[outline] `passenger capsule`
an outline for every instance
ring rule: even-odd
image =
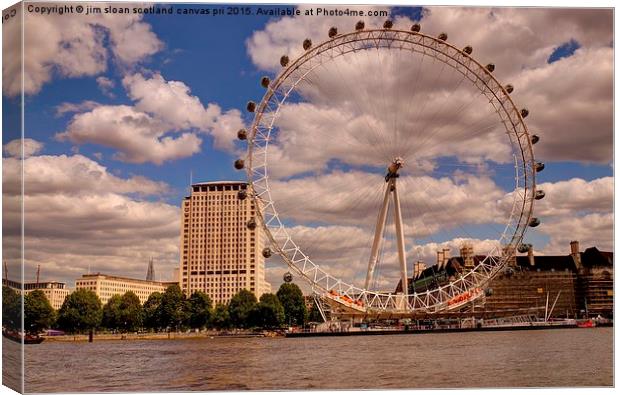
[[[254,112],[256,108],[256,103],[252,101],[249,101],[246,107],[248,112]]]
[[[250,218],[247,223],[246,225],[249,230],[253,230],[256,229],[257,225],[257,224],[254,218]]]
[[[495,65],[491,63],[486,65],[486,69],[490,72],[493,72],[495,69]]]
[[[235,169],[240,170],[244,168],[244,160],[242,159],[237,159],[234,163],[234,165]]]
[[[443,32],[439,34],[438,39],[443,40],[441,41],[446,41],[448,37],[446,33]]]
[[[520,113],[522,117],[522,118],[526,118],[529,114],[529,110],[525,108],[523,109],[521,109]]]
[[[473,53],[473,49],[472,47],[468,45],[469,46],[464,47],[462,51],[468,55],[471,55],[472,51]]]
[[[285,55],[280,58],[280,63],[282,67],[286,67],[288,65],[289,61],[289,57]]]
[[[534,166],[536,172],[541,172],[545,167],[544,163],[540,162],[536,162]]]
[[[267,247],[263,249],[262,252],[263,257],[267,258],[271,257],[272,253],[272,252],[269,247]]]
[[[532,144],[536,144],[540,139],[538,135],[532,135],[531,138],[531,142]]]
[[[535,198],[536,200],[540,200],[544,198],[546,194],[545,193],[543,190],[537,190],[535,193]]]
[[[303,49],[306,50],[310,49],[312,46],[312,41],[309,39],[305,39],[303,42]]]
[[[413,32],[419,32],[421,28],[420,24],[416,23],[412,25],[411,30]]]
[[[485,290],[485,296],[489,297],[493,295],[493,290],[492,288],[488,288],[486,289]]]
[[[383,25],[383,28],[386,29],[391,29],[393,26],[393,22],[390,20],[386,20]]]
[[[355,26],[355,30],[358,31],[363,30],[365,26],[365,23],[362,21],[358,21]]]
[[[524,253],[528,252],[531,249],[532,245],[530,244],[525,244],[523,243],[519,245],[517,249],[519,253]]]
[[[509,94],[513,92],[514,88],[511,84],[509,84],[505,86],[505,89]]]
[[[528,225],[531,227],[536,227],[540,224],[540,220],[538,218],[534,217],[532,218],[531,218]]]
[[[335,27],[331,27],[328,32],[328,36],[331,38],[335,37],[338,33],[337,28]]]
[[[247,198],[247,194],[246,190],[240,190],[237,195],[238,199],[241,200],[245,200]]]
[[[242,140],[247,140],[247,131],[244,129],[239,129],[237,133],[237,136],[239,140],[244,141]]]
[[[270,83],[270,79],[267,77],[265,76],[261,78],[261,86],[265,88],[268,88]]]

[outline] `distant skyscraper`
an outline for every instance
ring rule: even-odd
[[[152,256],[149,261],[149,263],[146,276],[146,280],[149,281],[154,281],[155,279],[155,273],[153,261],[153,260]]]
[[[180,282],[181,288],[188,296],[197,289],[208,294],[214,303],[227,303],[233,295],[242,289],[247,289],[259,297],[264,293],[271,291],[270,286],[265,280],[264,259],[262,255],[263,237],[260,226],[255,223],[256,209],[251,198],[245,197],[239,200],[239,194],[246,194],[247,183],[242,182],[225,181],[192,184],[191,194],[182,201]],[[248,222],[254,224],[248,227]]]

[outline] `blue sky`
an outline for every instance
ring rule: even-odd
[[[234,170],[232,164],[236,156],[228,150],[214,148],[214,136],[209,133],[198,134],[202,140],[200,151],[157,164],[152,162],[136,163],[120,160],[115,155],[118,149],[90,141],[79,144],[59,140],[55,135],[67,131],[76,114],[86,113],[93,108],[57,115],[57,108],[64,103],[78,104],[93,100],[100,106],[137,105],[129,96],[122,79],[129,75],[161,75],[165,81],[181,81],[205,108],[211,103],[221,107],[221,111],[240,110],[243,123],[250,125],[252,118],[244,109],[247,100],[259,101],[265,91],[258,82],[263,75],[273,76],[276,69],[260,58],[259,54],[273,51],[272,62],[277,62],[279,54],[297,49],[300,34],[318,35],[315,25],[321,25],[322,39],[326,36],[324,25],[339,24],[343,30],[353,27],[355,18],[336,18],[316,20],[300,19],[295,31],[281,38],[274,34],[289,18],[257,16],[224,16],[216,17],[147,15],[141,20],[133,21],[149,28],[163,46],[130,63],[125,61],[118,48],[113,47],[107,33],[102,45],[110,53],[99,71],[83,70],[70,74],[59,59],[42,59],[41,64],[53,64],[48,80],[41,81],[39,88],[26,96],[25,136],[44,144],[35,155],[83,155],[106,168],[108,173],[125,180],[138,176],[170,185],[170,193],[139,198],[149,202],[161,201],[177,208],[187,191],[191,171],[194,182],[228,179],[242,180],[246,174]],[[587,185],[613,175],[610,156],[604,143],[611,140],[611,130],[597,124],[589,144],[587,127],[579,122],[589,120],[589,113],[575,115],[571,102],[550,103],[559,86],[557,80],[547,79],[555,87],[533,90],[531,83],[548,71],[556,78],[576,79],[561,72],[571,73],[597,51],[607,56],[611,39],[604,35],[596,40],[600,28],[607,35],[609,15],[601,11],[599,26],[589,26],[590,20],[575,13],[562,21],[562,26],[545,25],[524,10],[520,20],[541,42],[520,43],[515,52],[524,54],[517,64],[510,64],[508,54],[495,47],[478,44],[475,55],[497,59],[498,74],[519,83],[514,100],[529,101],[534,132],[541,131],[541,157],[547,165],[536,182],[556,185],[574,178],[584,180]],[[419,8],[397,7],[391,10],[392,18],[403,23],[421,18],[421,23],[433,32],[448,30],[458,46],[466,41],[468,24],[490,17],[488,11],[456,9],[435,9],[427,17]],[[15,117],[20,99],[3,91],[3,145],[16,138],[20,121]],[[554,229],[547,232],[531,232],[528,240],[534,240],[536,244],[556,248],[566,241]],[[545,209],[552,223],[559,223],[560,218],[573,203],[557,200],[559,210]],[[119,266],[102,266],[102,270],[126,270],[130,273],[140,273],[143,262],[127,263]],[[450,22],[443,26],[437,21],[449,21],[460,13],[469,13],[468,22],[458,27]],[[167,250],[162,259],[166,271],[175,265],[174,253]],[[578,208],[587,215],[607,215],[611,210],[592,209],[587,206]],[[114,88],[103,91],[95,80],[103,77],[113,82]],[[50,259],[57,261],[50,273],[61,276],[63,260],[52,255]],[[269,38],[265,44],[251,42],[259,31]],[[580,117],[567,129],[562,125],[572,115]],[[501,178],[495,178],[497,185],[507,190],[510,185]],[[514,43],[513,38],[507,33],[494,39]],[[605,109],[610,100],[605,90],[602,94]],[[553,19],[553,12],[542,10],[544,18]],[[603,119],[607,126],[607,112],[601,117],[596,114],[591,117]],[[504,174],[510,169],[501,165],[496,168]],[[495,13],[500,17],[511,9],[504,9]],[[606,236],[604,246],[609,247],[611,239]],[[184,130],[196,134],[196,127]],[[241,143],[235,142],[237,149],[245,148]],[[537,102],[547,103],[542,107],[536,107]],[[117,27],[105,26],[110,32]],[[534,56],[537,50],[543,54]]]

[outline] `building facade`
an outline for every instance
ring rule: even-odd
[[[514,256],[505,268],[486,285],[483,307],[476,308],[479,313],[486,313],[490,316],[505,316],[522,314],[530,311],[544,312],[547,308],[552,309],[549,313],[551,317],[561,318],[602,317],[613,317],[613,252],[601,251],[592,246],[581,253],[578,241],[572,241],[570,245],[570,254],[562,255],[535,255],[531,248],[526,255]],[[448,258],[449,250],[438,251],[436,264],[421,271],[415,272],[409,283],[409,293],[422,292],[439,287],[453,281],[467,269],[469,259],[475,266],[485,257],[473,255],[473,250],[469,249],[461,249],[461,256]],[[401,292],[402,285],[399,281],[395,293]]]
[[[87,289],[93,291],[105,305],[113,295],[122,295],[129,291],[134,292],[139,298],[141,303],[144,304],[150,295],[155,292],[163,293],[171,285],[178,284],[175,282],[168,282],[150,281],[102,274],[98,273],[94,274],[86,274],[76,280],[76,289]]]
[[[247,184],[243,182],[225,181],[200,183],[191,185],[191,194],[183,200],[181,212],[181,257],[179,274],[181,288],[188,295],[197,290],[205,292],[214,303],[227,303],[233,295],[242,289],[247,289],[259,297],[264,293],[271,292],[271,287],[265,280],[264,258],[262,254],[263,244],[263,233],[256,221],[257,210],[252,199],[247,196]]]
[[[18,282],[3,279],[3,285],[7,286],[19,292],[23,292],[27,294],[35,290],[40,290],[43,292],[53,308],[57,310],[61,307],[65,299],[71,292],[67,287],[65,283],[52,281],[44,282],[31,282],[22,284]]]

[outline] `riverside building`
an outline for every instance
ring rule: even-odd
[[[531,248],[526,255],[516,256],[486,287],[483,306],[476,308],[477,313],[491,317],[502,316],[511,316],[533,312],[544,312],[546,307],[554,306],[550,316],[558,318],[604,317],[613,318],[613,252],[600,251],[595,247],[591,247],[582,252],[578,241],[571,241],[570,246],[570,253],[565,255],[535,255]],[[452,281],[484,258],[473,254],[473,247],[461,248],[461,256],[450,258],[450,249],[445,249],[437,252],[437,261],[434,265],[414,274],[410,281],[410,292],[424,292]],[[395,293],[401,292],[403,286],[399,281]]]
[[[150,281],[97,273],[95,274],[84,274],[81,278],[76,280],[76,289],[88,289],[94,292],[99,298],[104,306],[113,295],[122,295],[129,291],[134,292],[138,297],[141,303],[144,304],[150,295],[155,292],[163,293],[168,287],[177,283],[171,282]]]
[[[264,258],[262,254],[263,244],[263,234],[255,219],[257,209],[246,193],[247,183],[235,181],[221,181],[192,184],[190,196],[184,198],[181,211],[181,241],[180,284],[183,291],[188,295],[197,290],[205,292],[214,303],[226,303],[240,290],[247,289],[259,298],[262,294],[271,292],[271,287],[265,280]]]
[[[61,307],[64,302],[65,298],[72,292],[67,288],[65,283],[53,281],[41,282],[29,282],[22,284],[15,281],[3,279],[3,285],[7,286],[19,292],[23,292],[27,294],[35,290],[39,290],[43,292],[53,308],[57,310]]]

